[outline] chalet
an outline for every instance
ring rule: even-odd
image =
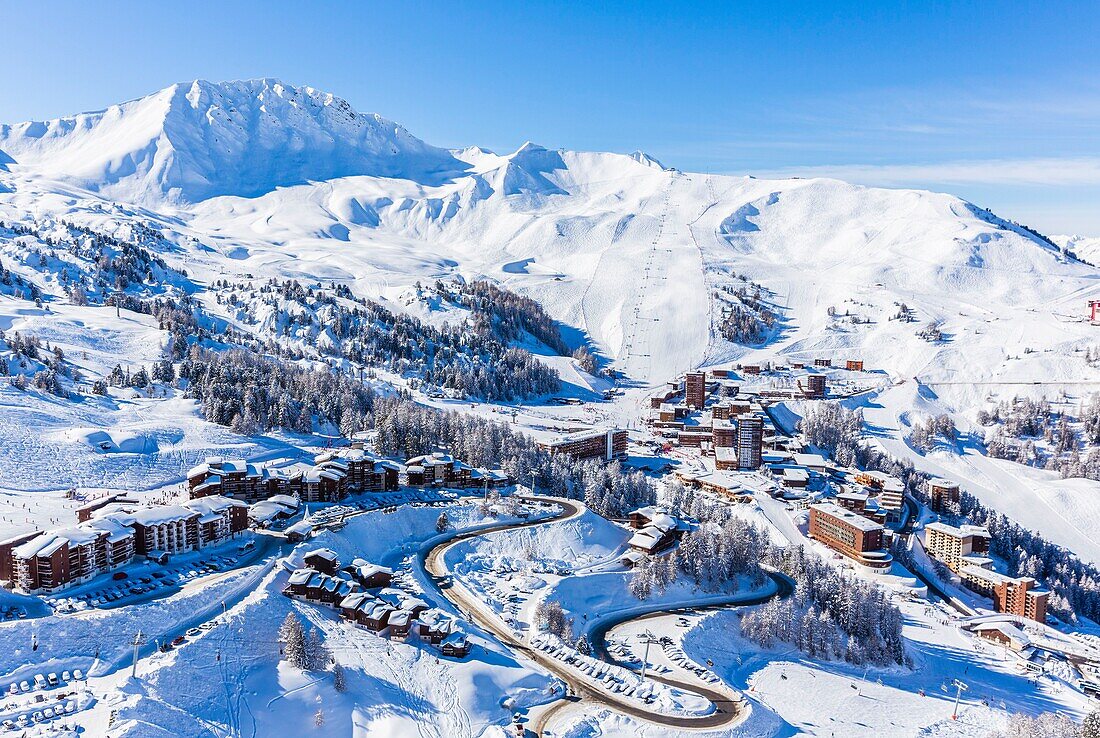
[[[374,589],[389,586],[392,580],[393,572],[391,568],[369,563],[361,559],[356,559],[351,565],[344,567],[343,571],[347,573],[365,589]]]
[[[469,643],[466,635],[460,632],[454,632],[444,638],[440,645],[442,655],[451,658],[465,658],[469,652]]]
[[[369,630],[376,633],[387,627],[391,615],[397,610],[387,603],[375,600],[371,605],[360,610],[359,623]]]
[[[304,554],[303,559],[305,566],[329,575],[334,575],[337,571],[339,567],[338,557],[336,553],[330,549],[326,548],[319,548]]]
[[[421,612],[417,619],[417,628],[420,639],[430,644],[438,645],[454,630],[454,620],[442,610],[433,608]]]
[[[356,622],[358,618],[358,612],[360,608],[373,599],[370,595],[364,592],[355,592],[348,595],[340,601],[339,606],[340,617],[351,622]]]
[[[313,524],[308,520],[301,520],[286,528],[284,532],[287,541],[291,543],[297,543],[305,540],[311,536],[313,531]]]
[[[301,568],[291,573],[287,585],[284,590],[285,594],[306,598],[310,583],[315,577],[322,576],[313,569]]]
[[[389,630],[389,638],[404,641],[408,636],[415,618],[414,614],[409,611],[401,609],[393,611],[389,616],[387,623]]]
[[[622,565],[628,569],[632,569],[646,559],[646,555],[640,551],[631,549],[624,553],[619,560]]]
[[[679,539],[683,532],[678,521],[665,513],[658,511],[654,508],[650,507],[637,510],[630,514],[633,526],[635,520],[642,523],[628,543],[631,549],[648,554],[654,554],[671,546]]]
[[[471,486],[471,467],[447,454],[437,452],[432,454],[420,456],[409,459],[406,463],[406,471],[408,482],[411,486],[425,486],[467,488]]]
[[[422,599],[403,590],[391,587],[387,587],[379,590],[374,593],[375,598],[381,601],[388,603],[396,609],[407,610],[411,612],[416,616],[428,609],[427,605]]]

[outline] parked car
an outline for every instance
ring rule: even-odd
[[[60,685],[60,679],[56,673],[48,673],[47,680],[50,686],[55,686],[55,687]]]
[[[48,685],[48,683],[45,676],[41,674],[34,675],[34,684],[36,689],[45,689]]]
[[[128,578],[127,572],[123,571],[117,571],[112,575],[112,579],[119,581],[124,580]]]

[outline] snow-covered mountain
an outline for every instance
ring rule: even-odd
[[[200,288],[219,280],[246,282],[272,277],[348,287],[356,296],[387,301],[388,309],[423,310],[404,301],[415,284],[451,278],[487,278],[540,303],[561,325],[570,349],[584,343],[637,384],[654,385],[696,366],[742,361],[860,358],[897,384],[874,418],[896,441],[892,454],[912,453],[902,440],[914,419],[949,412],[965,431],[981,406],[1019,393],[1052,395],[1096,377],[1085,350],[1097,343],[1096,329],[1085,321],[1086,301],[1100,297],[1100,272],[1019,226],[949,194],[861,187],[830,179],[772,180],[681,172],[639,152],[630,155],[556,150],[529,143],[505,155],[473,147],[448,152],[418,140],[396,124],[357,112],[334,96],[265,79],[247,82],[181,84],[134,102],[55,121],[0,127],[0,148],[15,161],[0,171],[0,222],[46,226],[59,220],[126,237],[139,222],[164,236],[152,245],[169,267],[188,272],[209,310],[231,325],[236,318]],[[2,262],[63,305],[65,281],[77,273],[41,256],[42,243],[0,236]],[[2,323],[66,342],[93,324],[83,313],[68,326],[57,312],[31,320],[9,311]],[[971,489],[1002,494],[982,456],[964,453],[973,469],[946,458],[939,472],[959,477]],[[1084,521],[1096,509],[1089,488],[1060,490],[1065,499],[1051,506]],[[763,304],[775,319],[750,342],[731,340],[729,317],[752,324]],[[1032,481],[1016,490],[1020,518],[1036,515]],[[938,323],[941,340],[932,341],[917,334],[929,323]],[[148,345],[144,335],[119,337],[118,345]],[[1074,545],[1089,538],[1083,531],[1060,539]]]
[[[1089,237],[1078,235],[1054,235],[1050,238],[1062,248],[1072,253],[1081,260],[1093,265],[1100,265],[1100,237]]]
[[[201,80],[176,84],[144,98],[112,106],[104,110],[52,120],[0,125],[0,148],[20,164],[44,174],[60,177],[114,198],[142,202],[193,202],[220,195],[255,196],[280,186],[357,174],[432,178],[455,169],[461,165],[447,151],[427,145],[400,126],[379,116],[356,113],[345,100],[309,87],[295,87],[269,78],[216,84]]]

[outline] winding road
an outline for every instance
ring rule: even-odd
[[[630,716],[668,727],[695,729],[712,729],[728,727],[740,721],[744,713],[742,699],[734,689],[723,691],[658,675],[648,675],[656,682],[704,696],[715,705],[715,711],[705,716],[671,716],[645,708],[612,692],[598,689],[585,682],[565,664],[529,645],[469,590],[454,580],[444,561],[447,551],[463,541],[501,531],[563,522],[581,515],[584,510],[582,506],[568,499],[544,497],[519,497],[522,501],[536,504],[550,502],[560,506],[560,511],[550,516],[519,523],[505,523],[457,533],[441,542],[435,540],[419,552],[419,563],[440,596],[446,599],[469,619],[512,650],[540,666],[564,682],[569,688],[567,695],[542,711],[528,726],[539,737],[554,715],[571,704],[587,703],[611,708]],[[707,599],[697,606],[685,603],[659,605],[609,616],[600,620],[592,630],[593,656],[611,665],[622,666],[609,655],[606,646],[606,634],[613,628],[624,623],[689,609],[717,609],[722,607],[756,605],[776,596],[785,597],[794,589],[786,578],[773,574],[777,587],[775,592],[759,596],[734,595],[725,600]]]

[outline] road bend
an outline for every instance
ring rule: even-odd
[[[705,716],[669,716],[627,700],[612,692],[600,689],[583,681],[565,665],[529,645],[473,593],[454,579],[444,562],[447,551],[463,541],[501,531],[563,522],[581,516],[583,507],[570,499],[545,497],[519,497],[522,501],[536,504],[551,502],[561,507],[557,513],[534,520],[500,524],[457,533],[440,542],[434,542],[420,551],[418,558],[420,565],[440,596],[446,599],[473,622],[518,654],[535,663],[565,683],[569,689],[567,695],[545,709],[530,726],[536,735],[541,735],[553,716],[570,705],[586,703],[611,708],[630,716],[663,726],[691,729],[714,729],[732,726],[742,720],[745,713],[742,702],[733,692],[727,693],[657,675],[647,675],[657,682],[706,697],[715,705],[715,711]],[[773,573],[777,586],[776,592],[756,597],[731,596],[728,601],[710,598],[696,607],[688,603],[660,606],[602,619],[593,632],[594,656],[609,664],[622,666],[608,655],[605,638],[610,629],[630,621],[689,609],[704,610],[759,604],[777,596],[787,596],[792,590],[789,580]]]

